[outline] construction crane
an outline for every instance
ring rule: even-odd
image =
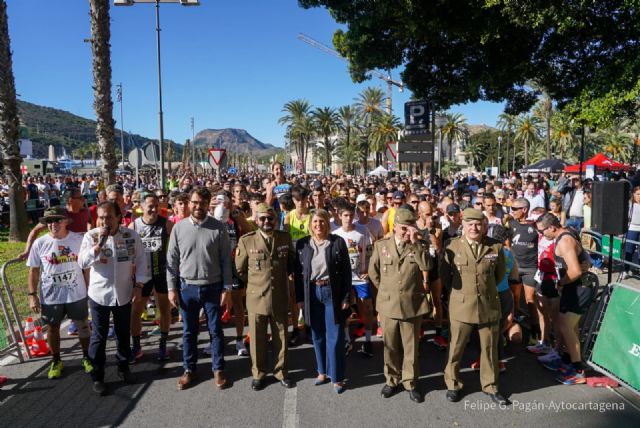
[[[390,115],[392,112],[392,88],[394,85],[398,87],[400,92],[403,92],[404,86],[402,82],[393,80],[389,72],[387,75],[376,70],[370,70],[367,72],[381,79],[387,83],[386,112]],[[348,59],[340,55],[337,51],[310,37],[302,33],[297,36],[298,39],[337,58],[346,62],[350,62]]]

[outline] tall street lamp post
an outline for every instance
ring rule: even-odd
[[[498,157],[497,155],[498,162],[497,171],[497,175],[498,179],[500,177],[501,169],[501,150],[502,136],[498,136]]]
[[[439,130],[439,134],[438,159],[438,176],[441,176],[442,159],[443,139],[443,133],[442,131],[447,121],[446,117],[442,115],[437,115],[435,120],[436,126]]]
[[[159,108],[158,117],[159,115],[159,144],[160,178],[160,185],[161,189],[165,189],[164,149],[164,137],[163,120],[162,97],[161,69],[160,30],[160,17],[159,13],[160,7],[160,3],[178,3],[184,6],[199,6],[199,0],[114,0],[114,6],[131,6],[137,3],[150,3],[155,4],[156,10],[156,39],[157,61],[158,94]]]

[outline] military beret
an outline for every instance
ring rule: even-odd
[[[484,217],[483,213],[479,210],[472,208],[466,208],[463,212],[463,220],[470,221],[474,220],[481,221],[485,218]]]
[[[274,208],[265,203],[261,203],[257,205],[256,209],[256,213],[259,214],[270,214],[275,215],[275,211]]]
[[[411,210],[404,208],[397,209],[395,214],[394,223],[398,224],[409,225],[416,225],[416,216]]]

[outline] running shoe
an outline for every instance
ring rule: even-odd
[[[534,354],[546,354],[550,353],[553,349],[552,347],[541,341],[536,344],[537,345],[531,346],[527,346],[527,351]]]
[[[479,358],[473,362],[470,366],[471,369],[474,370],[479,370],[480,368],[480,358]]]
[[[555,378],[557,381],[563,384],[567,385],[571,385],[582,384],[586,383],[586,378],[584,370],[579,370],[565,375],[561,375]]]
[[[381,338],[383,336],[383,332],[381,327],[378,327],[376,332],[376,336]]]
[[[499,361],[499,372],[506,372],[506,365],[504,361]]]
[[[349,356],[349,355],[353,349],[353,345],[351,341],[347,340],[346,342],[345,340],[345,356]]]
[[[68,330],[67,332],[69,336],[77,336],[78,334],[78,330],[73,320],[69,323]]]
[[[560,355],[558,354],[556,350],[552,350],[552,351],[546,354],[547,355],[542,355],[537,357],[537,360],[542,363],[551,361],[556,359],[560,359]]]
[[[62,374],[63,366],[62,362],[60,360],[58,361],[52,361],[50,367],[48,371],[48,378],[51,379],[55,379],[60,378]]]
[[[88,358],[84,357],[83,359],[82,357],[81,363],[86,374],[93,372],[93,367],[91,363]]]
[[[157,359],[159,361],[166,361],[170,359],[170,356],[166,346],[166,343],[160,343],[159,348]]]
[[[236,351],[238,356],[248,356],[249,354],[244,344],[242,339],[238,340],[236,340]]]
[[[110,326],[109,329],[107,337],[109,339],[114,339],[115,335],[115,331],[113,326]]]
[[[446,350],[448,346],[448,342],[446,338],[440,335],[437,335],[433,337],[432,341],[436,347],[437,347],[441,350]]]
[[[357,351],[360,353],[365,357],[369,358],[373,357],[373,354],[372,345],[370,341],[365,341],[362,345],[360,349]]]
[[[545,369],[550,370],[553,372],[557,372],[561,368],[565,366],[565,365],[560,358],[558,358],[548,361],[542,361],[540,362]]]
[[[138,358],[139,360],[143,355],[141,348],[133,347],[131,350],[130,358],[129,362],[130,364],[134,364]]]
[[[1,386],[8,381],[8,377],[4,376],[0,376],[0,386]]]
[[[161,331],[159,325],[155,327],[154,327],[150,333],[149,334],[153,336],[160,335],[161,335]]]

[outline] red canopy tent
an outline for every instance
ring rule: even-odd
[[[627,171],[631,169],[630,166],[613,160],[606,156],[602,153],[599,153],[590,159],[584,161],[582,169],[585,173],[587,165],[594,165],[596,170],[603,170],[618,171],[622,170]],[[578,173],[580,168],[579,163],[577,164],[568,166],[564,168],[564,171],[570,173]]]

